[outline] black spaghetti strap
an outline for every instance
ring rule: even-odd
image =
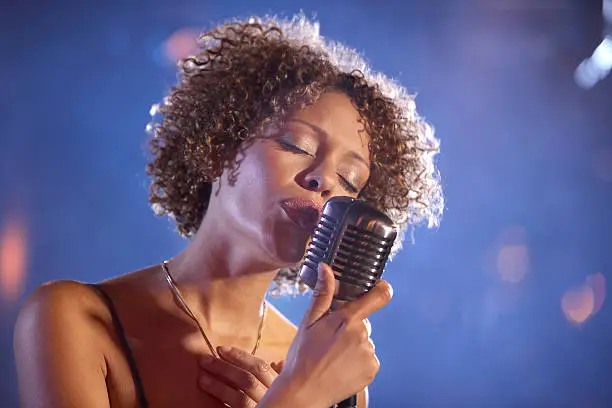
[[[91,285],[97,292],[101,294],[106,303],[111,314],[114,326],[127,359],[134,382],[139,402],[141,408],[148,408],[148,403],[144,391],[143,385],[139,374],[135,360],[128,342],[118,314],[113,302],[109,295],[98,285]]]

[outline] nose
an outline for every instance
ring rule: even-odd
[[[329,176],[323,167],[324,166],[319,166],[319,167],[310,171],[305,175],[302,183],[302,187],[310,191],[320,193],[322,197],[326,198],[331,196],[333,187],[333,177]]]
[[[314,177],[310,179],[308,183],[308,188],[312,190],[314,190],[318,189],[320,184],[321,184],[320,180],[317,176],[317,178]]]

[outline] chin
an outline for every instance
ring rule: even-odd
[[[309,238],[308,236],[298,236],[294,234],[290,235],[279,235],[275,234],[268,242],[266,246],[268,252],[274,263],[279,267],[290,267],[299,264],[303,259]]]
[[[305,253],[305,251],[294,251],[293,253],[289,254],[284,254],[284,255],[280,260],[282,264],[283,262],[283,267],[289,267],[294,266],[298,264],[303,260]]]
[[[310,235],[308,232],[298,228],[292,223],[279,216],[276,212],[264,222],[256,239],[260,242],[260,249],[267,254],[267,257],[273,267],[278,268],[294,266],[302,262]]]
[[[294,266],[302,261],[305,254],[306,242],[301,242],[297,245],[293,246],[289,245],[288,246],[286,241],[280,248],[278,246],[272,255],[275,260],[279,265],[279,267],[287,267]]]

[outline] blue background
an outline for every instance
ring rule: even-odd
[[[206,29],[229,18],[272,13],[316,13],[323,34],[364,52],[375,68],[397,78],[418,96],[419,111],[434,125],[443,147],[439,162],[447,198],[447,211],[439,230],[417,229],[414,241],[389,266],[385,276],[394,286],[396,295],[390,305],[372,317],[373,335],[382,367],[371,388],[371,407],[612,407],[610,309],[605,300],[605,281],[612,272],[611,206],[612,190],[612,78],[607,78],[588,91],[574,83],[573,70],[602,41],[601,1],[456,0],[450,1],[311,1],[306,4],[288,1],[146,1],[25,2],[3,6],[0,16],[0,243],[0,268],[0,372],[0,401],[3,407],[18,406],[12,346],[13,325],[20,305],[35,286],[54,279],[97,281],[151,264],[176,254],[186,245],[166,219],[155,218],[148,207],[144,129],[151,104],[159,102],[176,78],[174,62],[168,58],[168,39],[181,28]],[[272,300],[296,323],[300,319],[309,298],[301,297]],[[5,259],[16,259],[21,248],[26,264],[20,269]]]

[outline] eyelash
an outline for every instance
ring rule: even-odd
[[[278,140],[277,142],[281,148],[282,149],[286,151],[289,151],[294,153],[303,155],[312,156],[312,155],[296,146],[287,142],[283,140]]]
[[[278,145],[280,146],[282,150],[288,151],[297,154],[303,155],[312,156],[311,154],[303,150],[298,147],[283,140],[277,140]],[[339,176],[340,182],[344,185],[345,189],[351,193],[355,194],[359,193],[359,190],[342,176]]]
[[[344,177],[340,176],[340,180],[341,180],[345,187],[350,193],[357,194],[359,193],[359,190],[345,179]]]

